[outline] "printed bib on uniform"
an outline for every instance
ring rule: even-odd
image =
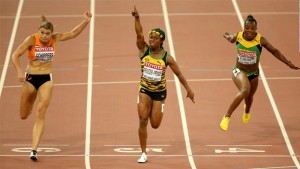
[[[154,64],[149,62],[145,62],[143,70],[143,77],[149,80],[157,81],[161,81],[161,78],[163,70],[163,66]]]
[[[41,62],[45,62],[52,61],[52,59],[54,55],[54,48],[52,46],[48,47],[35,46],[35,59],[41,61]]]
[[[237,55],[238,53],[238,62],[244,64],[255,64],[257,60],[257,53],[252,51],[238,50]]]

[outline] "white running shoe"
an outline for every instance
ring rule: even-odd
[[[138,163],[146,163],[147,161],[147,157],[146,153],[143,152],[141,156],[138,160]]]
[[[30,154],[30,159],[33,161],[37,161],[38,160],[37,157],[37,151],[36,150],[32,150]]]

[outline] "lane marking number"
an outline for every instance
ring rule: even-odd
[[[219,153],[217,154],[224,153],[263,153],[266,151],[264,150],[258,150],[252,149],[236,148],[228,148],[228,150],[215,149],[215,153]]]
[[[115,152],[126,153],[140,153],[141,151],[141,149],[139,148],[129,148],[123,147],[125,148],[115,148],[114,150]],[[158,153],[163,153],[163,151],[164,153],[163,148],[146,148],[147,153],[148,152],[152,152],[150,151]]]

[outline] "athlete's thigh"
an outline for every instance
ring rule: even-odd
[[[42,85],[39,87],[37,94],[38,92],[38,106],[48,107],[49,104],[51,100],[52,96],[53,81],[48,81],[46,82]]]
[[[164,106],[165,100],[161,101],[153,101],[152,110],[150,115],[151,123],[152,124],[157,124],[159,125],[162,119],[164,110]]]
[[[152,108],[152,99],[147,94],[143,93],[139,93],[138,100],[138,113],[140,118],[142,118],[147,119],[149,116],[150,112]]]
[[[32,107],[32,105],[33,105],[36,98],[37,92],[34,86],[28,82],[26,80],[23,84],[21,92],[20,102],[20,106],[21,110],[25,110],[23,109],[27,107]]]
[[[251,97],[254,95],[257,89],[258,85],[258,77],[255,78],[250,81],[250,83],[251,89],[249,95]]]
[[[249,92],[250,88],[250,84],[247,76],[244,72],[240,71],[240,72],[236,74],[234,73],[233,72],[232,78],[235,84],[240,91],[243,90],[248,90]]]

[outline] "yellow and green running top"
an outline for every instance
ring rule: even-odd
[[[238,33],[237,38],[236,44],[237,56],[238,62],[242,64],[249,65],[254,64],[258,62],[260,58],[262,50],[262,47],[260,43],[261,36],[258,32],[255,38],[251,41],[248,41],[243,38],[243,33],[242,31]]]
[[[148,48],[144,54],[140,57],[141,61],[141,72],[142,72],[140,84],[140,88],[153,92],[158,92],[166,90],[166,80],[165,73],[168,65],[167,62],[167,53],[165,50],[164,52],[160,58],[156,58],[151,55],[150,47],[148,47]]]

